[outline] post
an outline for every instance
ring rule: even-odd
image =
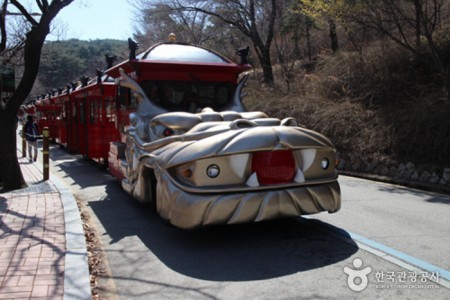
[[[22,157],[26,157],[27,143],[26,144],[25,133],[25,125],[22,125],[22,131],[21,135],[22,141]]]
[[[49,179],[49,129],[48,127],[44,127],[43,130],[43,176],[44,181]]]

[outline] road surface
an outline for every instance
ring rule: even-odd
[[[448,233],[450,210],[450,197],[448,196],[342,176],[339,180],[342,191],[342,210],[334,214],[324,213],[300,218],[231,226],[219,226],[193,231],[180,230],[164,223],[148,206],[140,204],[123,191],[117,181],[94,163],[72,155],[56,146],[51,149],[52,176],[58,176],[68,184],[76,196],[85,202],[101,239],[107,257],[111,278],[101,282],[103,296],[112,299],[342,299],[370,298],[450,299],[450,251],[450,237]]]

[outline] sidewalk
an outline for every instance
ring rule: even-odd
[[[43,181],[42,166],[39,162],[31,163],[25,158],[18,158],[24,178],[28,185],[27,188],[0,194],[0,299],[91,299],[90,282],[85,239],[79,212],[76,202],[71,192],[59,178],[50,174],[50,181]],[[18,157],[22,156],[18,146]]]

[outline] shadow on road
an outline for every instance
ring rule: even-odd
[[[346,259],[359,250],[348,235],[347,243],[322,230],[311,220],[297,218],[229,226],[217,226],[191,231],[182,230],[168,225],[147,206],[139,203],[123,191],[116,180],[90,163],[82,160],[77,164],[62,164],[58,166],[83,189],[95,185],[104,185],[105,196],[100,199],[89,199],[88,203],[112,240],[106,248],[123,253],[123,264],[135,265],[136,272],[155,258],[175,272],[191,277],[211,281],[244,281],[270,279],[331,265]],[[140,243],[129,241],[138,238]],[[130,254],[134,251],[142,254]],[[142,243],[146,249],[142,251]]]
[[[184,275],[204,280],[221,281],[240,281],[268,279],[319,268],[344,260],[359,250],[354,243],[345,243],[330,235],[319,230],[310,224],[311,221],[299,218],[229,226],[217,226],[191,231],[182,230],[171,226],[163,222],[156,214],[151,212],[149,207],[135,203],[124,208],[124,201],[135,201],[131,199],[121,199],[121,205],[115,198],[118,194],[116,190],[107,188],[108,197],[103,200],[90,203],[91,207],[103,224],[109,235],[113,238],[113,242],[117,242],[126,237],[136,235],[159,260],[173,270]]]
[[[382,185],[384,186],[380,186],[379,190],[381,191],[390,193],[395,194],[404,194],[416,196],[420,197],[425,199],[426,202],[433,203],[450,204],[450,196],[448,195],[425,191],[420,190],[416,190],[409,188],[394,186]]]
[[[374,184],[373,181],[366,180],[353,177],[345,176],[345,180],[340,180],[341,191],[350,190],[355,186],[368,192],[364,196],[365,199],[368,199],[372,193],[371,191],[376,192],[382,192],[394,195],[404,195],[409,197],[413,197],[429,203],[450,204],[450,194],[439,193],[430,191],[416,189],[409,187],[399,185],[382,183]]]

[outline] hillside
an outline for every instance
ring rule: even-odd
[[[125,60],[128,56],[128,45],[126,41],[114,40],[107,39],[101,40],[81,41],[83,40],[71,39],[73,40],[48,42],[44,46],[42,52],[42,57],[38,77],[33,90],[33,94],[41,94],[55,88],[62,87],[71,82],[77,82],[81,76],[92,77],[96,75],[96,69],[105,70],[107,66],[106,62],[105,55],[117,56],[116,63]]]
[[[373,45],[366,53],[344,52],[320,57],[315,64],[315,71],[307,72],[299,66],[290,85],[290,90],[280,94],[284,87],[274,89],[262,87],[254,78],[250,81],[245,102],[249,109],[265,111],[271,116],[281,117],[293,116],[306,127],[323,133],[334,142],[341,160],[340,170],[366,172],[389,176],[399,176],[399,168],[414,165],[409,175],[414,175],[414,179],[419,179],[425,171],[436,180],[449,185],[450,183],[442,181],[444,177],[450,182],[450,102],[442,87],[441,79],[435,70],[430,69],[425,61],[413,57],[407,52],[392,45]],[[450,54],[450,46],[446,51]]]

